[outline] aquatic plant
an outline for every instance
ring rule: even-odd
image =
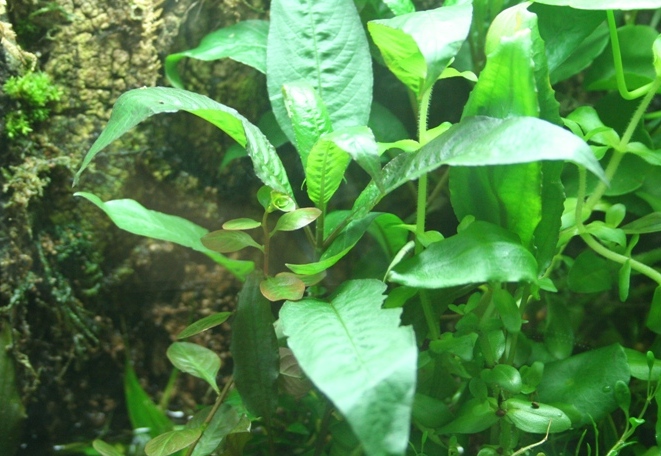
[[[5,133],[11,139],[27,135],[33,131],[34,125],[47,119],[50,113],[50,106],[54,102],[60,100],[61,90],[54,84],[47,73],[30,71],[23,75],[10,77],[3,85],[4,92],[12,101],[14,108],[6,115]]]

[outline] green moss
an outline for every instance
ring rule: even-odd
[[[9,138],[24,136],[33,131],[33,125],[46,119],[50,113],[49,105],[60,100],[61,90],[54,85],[49,75],[42,72],[29,72],[23,75],[9,78],[3,86],[5,94],[15,103],[16,107],[6,116],[6,133]]]

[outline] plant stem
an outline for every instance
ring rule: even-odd
[[[185,456],[191,456],[196,447],[209,424],[210,423],[229,392],[229,390],[233,384],[233,379],[234,378],[230,377],[224,388],[218,396],[214,405],[207,416],[201,427],[202,428],[202,432],[198,438],[189,446]]]

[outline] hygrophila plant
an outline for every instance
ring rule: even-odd
[[[221,360],[208,348],[186,342],[174,342],[167,355],[178,369],[204,379],[218,395],[214,406],[197,413],[184,428],[169,430],[146,445],[147,454],[222,454],[299,452],[303,454],[523,454],[535,448],[553,454],[614,454],[634,444],[637,454],[658,454],[661,441],[636,442],[637,430],[649,428],[649,404],[660,401],[657,333],[661,335],[661,274],[652,266],[661,256],[644,236],[661,231],[661,157],[658,113],[646,113],[661,85],[661,40],[656,31],[661,0],[545,0],[534,2],[491,0],[449,0],[436,10],[416,11],[409,0],[273,0],[268,21],[245,21],[206,36],[198,48],[167,57],[165,70],[175,88],[146,88],[129,91],[117,100],[110,121],[81,164],[76,181],[100,150],[153,114],[186,110],[222,129],[243,148],[263,186],[255,195],[264,209],[262,220],[236,219],[211,232],[184,219],[152,211],[131,200],[102,201],[92,193],[77,193],[102,209],[121,229],[190,247],[213,258],[245,282],[231,323],[234,375],[222,392],[216,382]],[[268,136],[234,109],[184,89],[176,65],[183,57],[210,60],[229,57],[265,73],[274,118],[299,155],[304,173],[302,181],[292,182]],[[629,300],[636,283],[635,302],[647,300],[644,336],[655,341],[646,355],[614,342],[573,356],[574,338],[586,333],[586,309],[591,298],[616,286],[621,302]],[[428,125],[433,90],[439,80],[460,77],[473,87],[457,124]],[[270,268],[271,245],[287,232],[302,229],[315,255],[308,264],[286,263],[287,272]],[[373,100],[373,65],[385,65],[408,94],[412,104],[393,113]],[[367,232],[377,241],[365,260],[339,286],[325,280],[325,273],[358,245]],[[264,253],[261,268],[222,255],[249,247]],[[393,214],[389,197],[413,190],[409,217]],[[178,336],[182,339],[223,322],[229,315],[217,314],[195,323]],[[456,221],[456,232],[443,234],[429,221],[431,210]],[[363,189],[348,206],[337,203],[344,179]],[[522,328],[539,313],[544,340],[538,342]],[[400,120],[410,111],[416,116],[417,132],[408,138]],[[297,443],[286,436],[287,418],[305,438]],[[264,425],[246,446],[250,420]],[[98,440],[96,448],[111,455],[115,450]],[[276,315],[269,301],[286,300]],[[353,162],[364,172],[350,171]],[[308,393],[305,377],[314,385]]]

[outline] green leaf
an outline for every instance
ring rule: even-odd
[[[609,33],[607,24],[603,24],[594,30],[592,34],[587,37],[569,57],[550,73],[550,82],[554,85],[575,75],[589,67],[597,57],[603,53],[609,43]],[[580,10],[570,10],[573,11],[582,11]]]
[[[520,394],[522,387],[522,383],[521,376],[518,370],[511,365],[503,364],[497,364],[491,369],[487,369],[483,370],[480,376],[486,383],[497,387],[511,394]]]
[[[411,0],[382,0],[387,7],[395,16],[399,16],[405,14],[415,12],[415,7]]]
[[[295,144],[295,136],[285,108],[282,92],[282,85],[303,79],[312,85],[326,105],[334,128],[367,124],[372,100],[372,66],[367,39],[353,1],[349,0],[339,0],[331,2],[321,2],[313,0],[273,0],[270,10],[270,24],[267,48],[267,79],[269,96],[276,119],[289,139]]]
[[[282,88],[285,108],[290,119],[296,141],[294,143],[298,151],[304,170],[307,165],[307,159],[312,148],[322,135],[333,131],[330,117],[325,104],[318,93],[311,84],[304,80],[285,83]]]
[[[661,286],[658,286],[655,290],[651,304],[649,313],[646,320],[646,326],[656,334],[661,334]]]
[[[437,431],[441,434],[471,434],[480,432],[493,426],[499,419],[496,414],[497,406],[495,399],[491,398],[484,400],[473,398],[465,402],[458,411],[455,419],[450,422]]]
[[[661,35],[658,35],[653,44],[653,55],[654,53],[653,63],[657,77],[661,77]]]
[[[282,215],[278,220],[275,227],[272,232],[273,233],[280,231],[295,231],[308,225],[318,218],[322,212],[316,208],[300,208]]]
[[[572,354],[574,347],[574,333],[570,311],[563,303],[553,300],[549,300],[548,307],[548,313],[546,325],[544,332],[544,344],[550,354],[556,359],[566,359]]]
[[[17,451],[20,445],[23,433],[24,424],[27,417],[25,408],[21,398],[16,369],[16,360],[11,349],[14,342],[12,336],[12,326],[9,320],[2,318],[0,322],[0,450],[7,455],[12,455]]]
[[[350,156],[333,142],[322,137],[313,147],[309,154],[305,171],[307,190],[309,198],[319,207],[324,207],[339,187],[344,177],[344,173],[350,162]]]
[[[448,422],[452,419],[452,414],[446,404],[442,401],[437,399],[420,393],[416,393],[414,399],[412,414],[413,421],[419,425],[428,428],[436,428],[440,427]]]
[[[217,30],[205,36],[197,47],[186,51],[168,55],[164,63],[165,75],[174,87],[183,88],[183,83],[177,70],[177,63],[185,57],[206,61],[210,61],[228,58],[243,63],[256,69],[262,73],[266,73],[266,43],[269,25],[268,21],[260,20],[246,20],[225,28]]]
[[[605,291],[611,289],[612,283],[607,261],[590,250],[586,250],[579,255],[575,260],[569,272],[567,282],[569,290],[580,293],[595,293]]]
[[[201,428],[197,428],[195,429],[186,429],[171,431],[154,438],[145,446],[145,452],[147,456],[166,456],[174,453],[189,446],[198,439],[202,432]]]
[[[562,432],[571,428],[572,424],[571,420],[564,412],[559,409],[549,405],[541,403],[536,403],[534,407],[531,401],[518,398],[510,398],[501,405],[507,412],[507,416],[517,428],[525,432],[544,434],[548,431],[551,433]]]
[[[252,229],[257,228],[261,226],[261,222],[248,218],[237,218],[239,219],[234,219],[223,223],[222,228],[225,230],[241,230]]]
[[[372,131],[377,141],[382,142],[393,142],[408,138],[409,134],[399,118],[390,110],[377,102],[373,102],[368,125]]]
[[[200,240],[209,231],[183,218],[146,209],[136,201],[127,199],[109,201],[104,203],[95,195],[85,192],[76,192],[74,196],[81,196],[94,204],[106,213],[115,224],[120,228],[131,233],[178,244],[187,247],[205,254],[226,268],[233,274],[242,279],[255,267],[252,262],[229,259],[205,247]]]
[[[381,309],[386,285],[376,280],[354,280],[343,283],[334,294],[330,303],[309,298],[296,302],[286,302],[280,312],[281,323],[289,345],[304,371],[317,387],[330,399],[346,418],[368,454],[373,455],[403,454],[407,446],[417,367],[417,348],[412,327],[399,327],[401,309]]]
[[[303,297],[305,290],[305,284],[301,279],[290,273],[286,274],[279,274],[274,277],[268,277],[261,282],[260,283],[260,291],[268,300],[273,302],[283,300],[298,300]]]
[[[95,439],[92,443],[93,448],[101,454],[101,456],[122,456],[125,454],[119,451],[118,449],[111,445],[99,439]]]
[[[218,355],[209,349],[197,344],[186,342],[174,342],[169,347],[166,353],[168,358],[176,368],[182,371],[204,380],[219,394],[219,391],[216,380],[217,375],[221,365],[221,361]]]
[[[538,3],[559,6],[569,6],[576,9],[599,10],[619,9],[624,10],[647,9],[655,9],[661,7],[661,0],[534,0]]]
[[[492,299],[503,323],[504,328],[511,334],[515,334],[520,332],[522,323],[521,312],[513,296],[506,290],[498,288],[493,291],[493,295]]]
[[[661,231],[661,212],[652,212],[636,220],[621,227],[625,234],[641,234],[652,233]]]
[[[459,50],[467,36],[470,27],[472,15],[472,2],[462,2],[454,5],[407,14],[389,19],[374,20],[368,23],[369,33],[382,54],[387,66],[399,80],[415,93],[418,98],[430,89]],[[437,31],[443,29],[443,34]]]
[[[258,273],[253,273],[247,279],[239,296],[235,319],[232,325],[232,337],[230,349],[234,364],[234,382],[248,411],[254,415],[262,417],[269,427],[277,404],[277,381],[279,370],[279,363],[278,342],[273,326],[273,319],[270,302],[261,294],[259,286],[262,278]]]
[[[323,139],[334,143],[337,147],[350,155],[358,164],[375,182],[378,186],[382,186],[381,177],[381,170],[379,148],[372,132],[368,127],[348,127],[337,130],[332,133],[323,136]]]
[[[231,312],[218,312],[203,318],[189,325],[177,335],[177,339],[184,339],[200,333],[225,322],[232,314]]]
[[[574,405],[582,415],[577,422],[572,422],[573,427],[579,427],[586,424],[599,421],[618,407],[613,394],[613,390],[617,381],[629,382],[630,374],[626,356],[621,346],[617,344],[583,353],[563,360],[545,364],[544,374],[537,391],[540,402],[545,403],[565,403]]]
[[[537,282],[537,264],[531,253],[523,247],[516,237],[507,231],[490,223],[476,221],[463,231],[456,235],[431,245],[420,254],[397,265],[390,274],[390,281],[404,285],[420,288],[444,288],[472,283],[495,282]]]
[[[240,423],[241,417],[232,407],[227,404],[222,404],[206,427],[191,456],[205,456],[213,453],[221,443],[234,429]],[[212,407],[208,407],[196,413],[186,424],[186,428],[191,429],[202,428],[203,424],[211,411]]]
[[[619,297],[621,302],[624,302],[628,299],[630,286],[631,266],[631,261],[627,260],[621,267],[619,271],[618,278],[618,283]]]
[[[586,141],[591,141],[595,143],[609,146],[613,148],[619,147],[620,143],[620,138],[617,132],[613,129],[605,125],[601,120],[596,110],[590,106],[583,106],[576,109],[566,117],[567,119],[579,125],[583,133],[583,139]]]
[[[204,119],[225,132],[246,149],[258,178],[265,184],[273,189],[289,195],[293,195],[285,169],[274,148],[258,128],[235,110],[212,100],[205,96],[179,89],[159,87],[134,89],[121,95],[115,104],[108,124],[87,153],[74,179],[74,185],[76,185],[82,173],[97,154],[112,142],[143,121],[153,115],[166,112],[186,111]]]
[[[631,376],[640,380],[646,381],[649,379],[653,382],[658,381],[661,376],[661,360],[655,359],[653,355],[652,356],[651,376],[650,373],[650,368],[649,361],[645,354],[633,349],[625,348],[624,349],[631,372]]]
[[[253,247],[263,251],[263,247],[259,244],[249,235],[242,231],[217,230],[217,231],[210,232],[201,237],[201,243],[210,250],[221,253],[228,253],[235,252],[247,247]]]
[[[143,389],[130,363],[126,363],[124,375],[124,388],[129,418],[133,429],[142,428],[148,428],[150,437],[155,437],[173,429],[173,423],[169,420],[165,414],[151,399]]]

